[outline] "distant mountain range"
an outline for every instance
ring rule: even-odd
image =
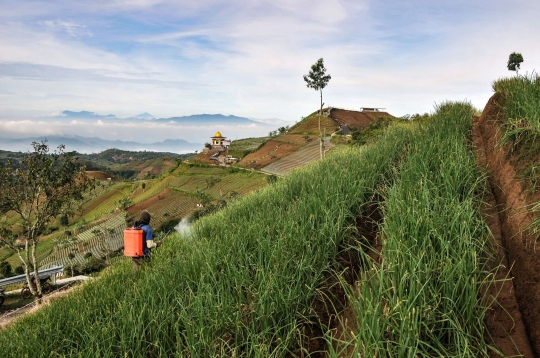
[[[211,124],[222,125],[244,125],[253,124],[263,126],[269,126],[269,123],[261,122],[247,118],[231,115],[227,116],[220,114],[199,114],[187,116],[164,118],[157,119],[147,112],[132,117],[124,118],[117,117],[112,114],[104,115],[100,115],[93,112],[85,111],[76,112],[65,110],[58,118],[85,120],[90,120],[119,121],[123,122],[128,121],[147,121],[168,123],[172,122],[180,124],[193,125],[207,125]]]
[[[191,143],[181,139],[168,139],[161,142],[149,143],[140,143],[132,141],[106,140],[95,137],[90,138],[89,137],[73,136],[46,136],[23,138],[14,139],[10,138],[0,138],[0,149],[12,151],[20,151],[24,152],[32,150],[31,142],[40,142],[46,139],[51,151],[62,144],[66,146],[65,151],[76,151],[82,153],[94,153],[101,152],[107,149],[114,148],[133,151],[152,151],[177,153],[181,154],[195,151],[203,148],[203,143]]]

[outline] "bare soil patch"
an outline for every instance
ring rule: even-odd
[[[255,152],[249,154],[240,161],[240,165],[249,168],[254,168],[258,169],[268,165],[296,151],[300,146],[286,142],[273,140],[270,140],[261,148]]]
[[[513,283],[513,288],[507,284],[502,285],[498,303],[504,305],[510,291],[514,291],[517,301],[517,305],[510,303],[510,307],[504,309],[512,316],[513,323],[519,321],[516,309],[519,309],[533,353],[529,355],[524,347],[521,353],[527,356],[540,356],[540,286],[540,250],[535,249],[537,237],[524,229],[531,223],[535,215],[524,210],[527,205],[539,199],[525,193],[523,183],[516,179],[516,170],[507,154],[506,149],[497,145],[500,137],[498,131],[503,118],[500,109],[503,99],[496,93],[488,102],[480,118],[475,121],[475,125],[477,146],[483,149],[486,158],[482,159],[488,171],[489,180],[496,202],[495,206],[500,223],[501,241],[506,255],[509,271],[509,278]],[[493,312],[491,318],[495,326],[492,335],[497,342],[496,336],[501,329],[508,330],[509,323],[504,322],[509,319],[502,314],[496,318],[497,313]],[[518,332],[518,324],[510,328],[509,334],[515,342],[521,341],[525,342],[527,338]],[[500,350],[511,348],[505,345]],[[488,315],[488,328],[490,318]]]
[[[313,135],[308,135],[307,139],[303,136],[305,135],[295,134],[286,134],[284,135],[280,135],[272,139],[274,140],[274,141],[287,143],[300,146],[303,146],[315,139],[318,137]]]
[[[341,109],[333,108],[330,113],[329,118],[335,122],[339,125],[347,124],[350,128],[355,129],[364,128],[372,122],[382,117],[394,117],[386,112],[367,112],[353,111]]]
[[[213,149],[208,151],[203,151],[196,155],[194,158],[190,159],[190,162],[198,162],[207,164],[211,164],[215,165],[217,162],[209,158],[214,154],[217,153],[217,150]]]

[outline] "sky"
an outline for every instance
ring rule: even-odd
[[[501,77],[516,75],[506,69],[509,53],[520,52],[524,58],[520,73],[525,74],[540,68],[540,20],[540,0],[373,1],[369,0],[188,0],[180,1],[148,0],[38,1],[0,0],[0,137],[21,137],[42,134],[74,134],[132,141],[144,129],[147,141],[207,137],[220,128],[182,128],[131,123],[80,124],[68,122],[57,116],[64,110],[84,111],[128,117],[147,112],[158,118],[206,113],[242,116],[255,119],[279,119],[292,124],[318,108],[319,94],[306,86],[302,77],[321,57],[332,79],[323,91],[324,105],[342,108],[381,107],[396,116],[432,111],[436,104],[448,100],[467,100],[481,110],[492,94],[491,82]],[[226,128],[230,137],[264,135],[268,127],[245,130]]]

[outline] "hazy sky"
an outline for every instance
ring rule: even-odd
[[[293,122],[318,108],[318,94],[305,86],[302,76],[318,58],[323,57],[332,79],[323,93],[325,104],[341,108],[384,107],[394,115],[430,112],[434,104],[446,100],[469,100],[481,110],[492,93],[491,82],[499,77],[513,75],[505,68],[509,54],[514,51],[524,55],[521,73],[540,68],[540,0],[369,1],[313,0],[193,0],[179,1],[141,0],[44,1],[2,0],[0,4],[0,119],[0,136],[19,131],[63,131],[62,126],[47,117],[66,109],[129,117],[146,111],[159,118],[204,113],[232,114],[252,118],[277,118]],[[13,118],[27,121],[14,123]]]

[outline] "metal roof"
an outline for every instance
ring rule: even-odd
[[[24,274],[7,278],[3,279],[0,280],[0,287],[5,286],[16,283],[26,281],[26,275]],[[56,266],[51,268],[38,271],[38,275],[41,279],[45,277],[50,276],[59,272],[63,272],[64,268],[63,264],[60,266]],[[32,271],[30,274],[31,277],[35,275]]]

